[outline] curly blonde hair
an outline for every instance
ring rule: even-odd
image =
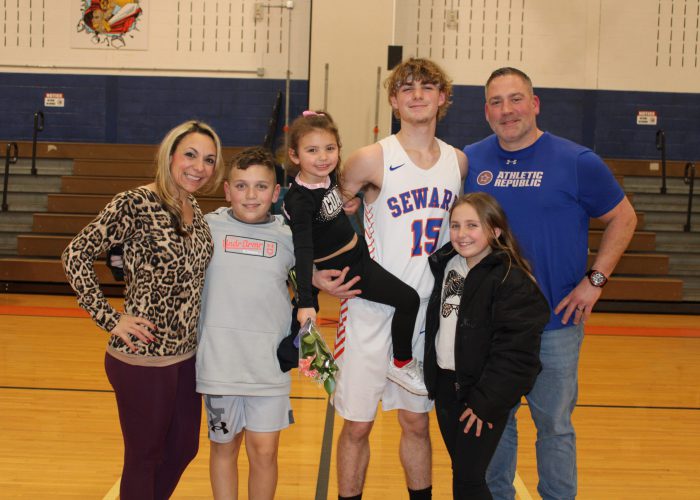
[[[396,96],[398,90],[402,85],[416,81],[433,84],[437,86],[441,92],[445,94],[445,102],[438,108],[437,121],[441,120],[446,114],[448,109],[452,103],[451,99],[453,94],[452,82],[441,67],[431,60],[420,58],[410,58],[395,67],[387,79],[385,80],[384,85],[387,89],[389,102],[391,105],[391,98]],[[400,118],[396,109],[393,114],[397,119]]]

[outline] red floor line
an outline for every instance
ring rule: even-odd
[[[28,316],[49,317],[64,317],[85,318],[89,317],[88,313],[81,309],[76,307],[57,307],[35,306],[16,306],[0,305],[0,315]],[[337,320],[319,317],[319,326],[332,326],[337,325]]]
[[[639,327],[602,326],[587,326],[585,329],[585,334],[619,336],[637,336],[660,337],[687,337],[689,338],[700,337],[700,329],[696,328],[661,328]]]
[[[89,317],[88,313],[79,308],[52,307],[36,306],[12,306],[0,305],[0,315],[32,316],[47,317],[71,317],[84,318]]]
[[[628,336],[673,337],[682,337],[691,338],[700,337],[700,328],[666,328],[611,326],[591,326],[586,327],[586,334],[593,335]],[[62,317],[85,318],[90,316],[83,310],[76,307],[55,307],[33,306],[22,306],[0,305],[0,315],[51,317]],[[319,321],[319,326],[336,326],[338,320],[321,317]]]

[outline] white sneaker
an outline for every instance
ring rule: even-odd
[[[427,397],[428,393],[424,381],[422,369],[415,358],[402,368],[398,368],[394,363],[392,358],[386,377],[396,383],[411,393]]]

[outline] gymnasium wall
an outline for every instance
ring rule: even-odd
[[[458,147],[482,138],[490,131],[484,120],[483,105],[484,101],[483,86],[491,71],[501,66],[515,66],[528,73],[542,102],[538,124],[544,129],[589,146],[604,157],[651,158],[659,156],[654,146],[657,128],[665,129],[669,159],[700,160],[700,31],[700,0],[602,0],[598,2],[546,0],[475,0],[445,1],[405,0],[397,13],[396,44],[404,46],[404,56],[428,57],[439,61],[456,83],[454,105],[437,131],[443,138]],[[639,111],[653,112],[657,125],[637,124]]]
[[[294,115],[306,108],[308,100],[308,68],[310,1],[296,1],[292,10],[282,2],[242,0],[138,0],[141,12],[131,30],[121,35],[96,32],[82,20],[81,13],[91,0],[7,0],[0,3],[0,108],[4,117],[0,122],[0,138],[16,140],[31,139],[34,111],[45,113],[45,129],[40,140],[128,143],[156,143],[175,124],[191,117],[208,121],[217,129],[226,145],[248,145],[262,143],[278,90],[285,91],[285,78],[289,70],[291,79],[289,111]],[[46,94],[59,95],[65,103],[62,107],[44,106]]]
[[[61,141],[148,144],[158,143],[169,129],[178,123],[190,119],[198,119],[209,123],[216,129],[225,145],[242,146],[262,144],[278,91],[285,92],[285,81],[277,79],[237,79],[233,78],[51,74],[41,73],[0,73],[0,105],[4,118],[0,123],[0,137],[9,140],[31,140],[33,132],[33,115],[36,110],[44,112],[45,128],[38,138],[42,141]],[[308,99],[308,84],[306,80],[292,80],[290,88],[290,111],[293,116],[300,114],[306,107]],[[46,92],[63,94],[66,107],[43,107],[44,96]]]
[[[380,137],[390,132],[390,113],[383,88],[377,89],[377,81],[387,77],[386,54],[388,45],[403,45],[403,56],[429,57],[439,62],[455,80],[455,104],[438,129],[439,135],[459,148],[490,133],[483,117],[483,83],[494,68],[511,65],[528,71],[542,100],[541,127],[589,146],[604,156],[639,158],[657,157],[653,137],[660,126],[666,131],[669,158],[700,160],[700,0],[454,0],[315,0],[293,0],[291,9],[282,0],[140,0],[143,11],[138,33],[119,48],[77,43],[80,0],[14,0],[0,3],[0,106],[4,119],[0,121],[0,139],[30,139],[32,115],[38,108],[46,114],[46,128],[40,139],[132,143],[155,142],[175,123],[189,117],[203,118],[217,127],[227,145],[257,144],[263,137],[276,91],[283,89],[288,68],[291,76],[290,111],[292,117],[305,107],[319,108],[327,105],[339,124],[347,151],[372,142],[376,116]],[[45,93],[62,93],[65,98],[65,108],[42,107]],[[639,111],[653,112],[657,125],[637,125]]]

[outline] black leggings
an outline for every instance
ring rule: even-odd
[[[474,424],[467,435],[463,432],[467,421],[460,422],[459,418],[466,408],[463,402],[459,401],[456,396],[455,385],[456,379],[455,372],[438,368],[435,402],[436,415],[441,433],[452,462],[453,482],[453,499],[458,500],[491,500],[492,496],[488,488],[485,477],[488,466],[494,454],[508,419],[508,414],[499,420],[492,422],[494,429],[489,429],[486,422],[483,423],[480,437],[476,437]]]
[[[341,270],[345,267],[350,267],[346,281],[358,275],[362,278],[354,287],[362,290],[360,297],[367,300],[395,307],[391,325],[391,333],[394,357],[398,360],[409,360],[412,356],[412,340],[415,323],[420,303],[419,296],[415,290],[382,267],[370,257],[365,241],[362,237],[358,237],[358,242],[354,248],[342,254],[325,261],[315,263],[316,269],[334,269]]]

